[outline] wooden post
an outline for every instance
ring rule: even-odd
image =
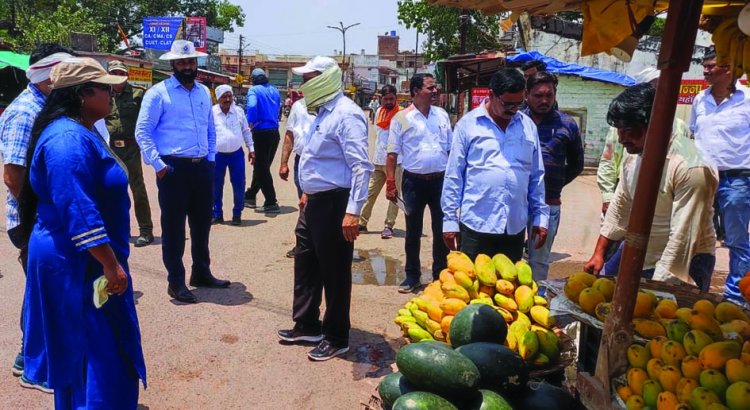
[[[604,409],[611,407],[611,392],[610,379],[624,372],[627,367],[626,350],[632,342],[633,329],[631,323],[648,241],[666,156],[668,151],[682,74],[689,69],[703,0],[682,0],[670,2],[658,63],[661,72],[657,88],[632,207],[613,299],[613,309],[605,321],[597,359],[595,378],[583,373],[579,375],[579,388],[584,404],[593,409]]]

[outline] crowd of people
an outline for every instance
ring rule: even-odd
[[[146,370],[128,263],[130,232],[128,185],[132,191],[139,231],[134,246],[147,246],[155,240],[140,158],[155,171],[161,217],[162,256],[167,276],[167,294],[181,303],[199,302],[189,287],[227,288],[231,282],[213,276],[209,251],[210,225],[223,222],[222,197],[227,168],[233,193],[231,225],[240,225],[244,207],[265,213],[280,213],[270,168],[280,141],[278,114],[282,100],[261,69],[255,69],[245,112],[236,105],[232,87],[219,85],[213,92],[196,81],[198,52],[189,41],[177,40],[161,59],[169,61],[174,74],[146,91],[127,85],[127,67],[119,61],[110,62],[106,70],[99,63],[55,45],[41,45],[31,54],[27,87],[0,117],[4,180],[8,187],[7,230],[27,277],[21,317],[22,348],[12,368],[23,386],[55,393],[55,408],[136,408],[140,381],[146,386]],[[302,98],[289,107],[278,175],[285,181],[290,177],[289,159],[294,152],[293,177],[299,199],[295,246],[286,255],[294,258],[292,326],[277,332],[283,342],[317,342],[307,357],[320,362],[348,352],[354,240],[368,229],[372,209],[384,186],[388,209],[381,237],[390,240],[399,210],[405,215],[405,279],[397,291],[410,293],[421,287],[420,250],[425,208],[429,207],[432,233],[431,276],[436,280],[451,249],[470,255],[503,253],[515,262],[527,256],[536,281],[547,279],[550,254],[560,221],[561,191],[583,171],[583,141],[575,120],[557,108],[557,77],[538,62],[498,70],[489,81],[490,96],[452,126],[449,113],[434,104],[439,90],[431,74],[415,74],[408,85],[413,104],[400,108],[395,86],[383,86],[370,118],[342,92],[341,69],[331,57],[316,57],[292,71],[303,78]],[[750,217],[750,93],[736,82],[729,67],[716,65],[715,55],[706,54],[703,71],[711,86],[696,97],[690,124],[675,120],[642,275],[662,280],[682,280],[707,291],[715,262],[714,202],[724,221],[731,265],[724,295],[739,301],[737,282],[750,268],[748,225]],[[639,171],[659,73],[652,69],[639,74],[639,84],[627,88],[610,103],[607,120],[611,126],[598,175],[603,196],[601,233],[586,271],[616,276]],[[186,220],[190,229],[192,264],[188,283],[184,263]],[[368,156],[368,128],[371,121],[376,131],[374,157]],[[245,191],[245,160],[254,167],[251,186]],[[261,207],[255,199],[260,192],[265,200]],[[321,318],[320,305],[325,296],[326,309]]]

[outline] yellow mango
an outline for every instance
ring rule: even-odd
[[[572,274],[568,279],[569,280],[578,280],[582,282],[588,287],[592,287],[595,282],[598,278],[594,275],[590,274],[586,272],[580,272]]]
[[[439,277],[440,282],[443,283],[451,282],[454,283],[456,282],[453,274],[450,270],[446,269],[445,269],[440,272]]]
[[[422,328],[426,327],[426,322],[429,318],[428,314],[425,312],[418,310],[411,311],[417,322]]]
[[[521,260],[516,262],[515,266],[518,277],[517,280],[520,285],[531,286],[533,279],[531,268],[527,262]]]
[[[426,322],[425,329],[432,334],[436,332],[441,330],[441,323],[431,319],[427,319]]]
[[[704,313],[694,309],[691,313],[690,319],[688,323],[693,330],[701,330],[707,334],[715,341],[719,341],[723,340],[723,334],[720,327],[719,322]]]
[[[488,255],[482,254],[478,254],[476,258],[474,263],[476,275],[477,278],[482,285],[493,286],[497,282],[498,278],[497,278],[495,266],[492,260]]]
[[[634,331],[639,335],[646,339],[652,339],[658,336],[666,337],[666,332],[663,326],[658,322],[652,320],[644,319],[633,319],[633,323]]]
[[[533,324],[531,320],[527,315],[522,312],[518,311],[512,313],[514,316],[514,320],[519,322],[524,323],[527,328],[530,328]]]
[[[615,287],[615,283],[611,278],[600,277],[594,281],[591,287],[600,292],[605,298],[606,302],[611,302],[613,297]]]
[[[721,372],[717,370],[713,369],[707,369],[702,371],[699,377],[699,383],[701,386],[713,391],[719,397],[725,397],[725,392],[729,385],[729,383],[725,375]]]
[[[474,264],[468,256],[462,252],[458,251],[451,251],[447,256],[447,267],[451,272],[455,272],[460,271],[464,272],[468,275],[473,279],[475,277]]]
[[[634,309],[633,318],[648,318],[653,314],[656,304],[655,300],[652,295],[648,293],[643,291],[639,291],[637,295]]]
[[[556,322],[554,317],[550,315],[550,311],[546,307],[540,306],[532,306],[529,312],[533,320],[538,324],[548,329],[554,326]]]
[[[559,353],[559,338],[551,331],[545,329],[543,330],[536,330],[532,329],[536,334],[539,344],[539,352],[545,355],[549,359],[554,361],[558,357]]]
[[[692,391],[696,388],[700,386],[697,379],[686,378],[684,376],[678,383],[676,387],[676,393],[678,400],[682,403],[687,403],[691,396]]]
[[[585,283],[579,280],[574,280],[568,279],[565,284],[563,290],[566,297],[575,303],[579,303],[579,296],[582,291],[588,287]]]
[[[676,318],[683,321],[684,322],[689,323],[691,315],[692,309],[690,308],[684,307],[676,310],[675,315]]]
[[[683,340],[683,344],[688,355],[692,355],[697,357],[702,349],[709,344],[713,343],[713,339],[709,335],[702,331],[698,330],[692,330],[685,334]]]
[[[512,312],[518,310],[518,306],[515,300],[500,293],[496,293],[493,299],[498,306]]]
[[[534,297],[534,304],[538,306],[542,306],[546,307],[548,304],[547,300],[544,297],[536,295]]]
[[[664,362],[668,365],[679,366],[683,358],[687,356],[684,348],[682,344],[672,340],[668,340],[663,344],[662,349],[662,353],[661,357]]]
[[[627,349],[626,353],[628,362],[631,367],[636,368],[640,368],[646,370],[647,364],[651,358],[650,353],[645,347],[637,344],[633,344]]]
[[[726,391],[726,401],[727,407],[731,410],[746,410],[750,409],[750,383],[741,381],[732,384]]]
[[[442,318],[444,314],[444,313],[440,306],[437,302],[430,302],[427,307],[427,313],[431,320],[439,322]]]
[[[467,303],[470,301],[470,297],[466,289],[459,285],[455,283],[446,282],[448,283],[443,283],[441,287],[443,291],[446,298],[454,298],[459,299]]]
[[[506,296],[512,297],[515,289],[515,285],[511,282],[504,279],[501,279],[496,282],[495,286],[495,290],[499,293]]]
[[[495,308],[496,312],[497,311],[502,315],[506,322],[506,323],[510,323],[514,320],[513,316],[511,312],[501,307],[497,306]]]
[[[469,277],[467,273],[460,271],[455,271],[453,274],[456,283],[466,289],[467,291],[472,288],[473,284],[473,280]]]
[[[625,385],[617,387],[617,393],[623,401],[623,403],[627,401],[629,397],[633,395],[633,393],[629,386]]]
[[[721,370],[729,359],[740,357],[741,350],[740,345],[732,341],[726,341],[722,342],[715,342],[704,347],[699,354],[699,358],[702,368],[707,369],[712,369]]]
[[[484,304],[492,307],[496,307],[493,303],[492,299],[486,298],[475,298],[477,299],[473,299],[468,303],[471,304]]]
[[[658,395],[657,399],[656,408],[658,410],[674,410],[679,405],[679,401],[676,395],[672,392],[666,391],[667,392],[662,392]]]
[[[741,320],[747,323],[750,323],[750,317],[737,305],[731,302],[724,301],[715,306],[714,315],[717,320],[722,323],[726,323],[735,320]]]
[[[533,366],[538,367],[543,367],[547,366],[551,363],[551,359],[544,354],[540,352],[539,352],[532,358],[530,362]]]
[[[417,342],[425,340],[434,340],[434,337],[427,331],[421,328],[409,328],[407,332],[409,337],[412,341]]]
[[[398,311],[398,315],[401,316],[412,316],[411,312],[407,309],[399,309]]]
[[[664,299],[659,301],[655,309],[655,313],[661,318],[668,319],[672,319],[676,318],[676,312],[679,307],[678,307],[677,303],[669,299]]]
[[[516,339],[518,341],[522,340],[523,337],[526,332],[530,331],[530,327],[524,323],[517,321],[510,324],[508,328],[508,333],[512,333]]]
[[[595,309],[598,304],[607,302],[606,301],[605,297],[597,290],[593,288],[586,288],[579,294],[579,298],[578,302],[582,310],[587,313],[591,315],[595,315]]]
[[[497,254],[493,256],[492,261],[495,266],[496,272],[503,279],[514,283],[517,279],[517,273],[516,268],[512,261],[508,257],[503,254]]]
[[[728,322],[721,324],[720,327],[724,336],[724,337],[728,339],[727,334],[733,332],[738,334],[745,340],[750,340],[750,323],[737,319],[735,319]]]
[[[441,330],[445,335],[449,334],[450,324],[454,317],[454,316],[451,315],[447,315],[442,318],[440,325],[441,323]]]
[[[444,315],[454,315],[458,313],[462,309],[468,305],[464,300],[455,298],[446,298],[440,305],[441,310],[442,310]]]
[[[626,402],[626,410],[637,410],[644,409],[645,407],[645,403],[642,397],[634,394],[630,396]]]
[[[659,373],[659,381],[665,391],[676,392],[677,385],[682,377],[680,370],[676,367],[667,365],[667,366],[662,367]]]
[[[735,383],[741,381],[750,383],[750,365],[745,364],[739,359],[731,359],[726,362],[725,367],[725,373],[729,383]]]
[[[651,352],[651,356],[654,357],[661,358],[662,348],[663,344],[669,340],[664,336],[658,336],[651,339],[649,344]]]
[[[512,350],[516,352],[518,351],[518,344],[516,336],[512,333],[508,332],[508,333],[506,337],[506,346],[511,350]]]
[[[750,354],[750,341],[745,341],[742,346],[742,353],[745,353]]]
[[[600,321],[604,322],[606,318],[606,316],[610,314],[612,310],[612,306],[611,302],[604,302],[596,305],[595,311],[595,315]]]
[[[682,359],[680,367],[683,376],[689,378],[697,380],[699,376],[702,369],[700,363],[699,359],[695,356],[687,356]]]
[[[408,316],[397,316],[394,320],[395,323],[400,326],[404,323],[409,322],[411,322],[416,323],[416,319],[412,316],[410,315]]]
[[[750,365],[750,353],[746,353],[742,352],[740,356],[740,360],[747,365]]]
[[[659,358],[652,358],[647,361],[646,370],[648,375],[650,379],[658,380],[659,375],[663,367],[666,366],[663,361]]]
[[[486,297],[492,298],[494,295],[496,291],[495,287],[493,286],[480,285],[479,289],[478,289],[480,296],[485,293]]]
[[[729,408],[720,403],[710,403],[706,409],[707,410],[730,410]]]
[[[626,376],[628,385],[634,394],[640,396],[642,395],[642,391],[643,383],[648,379],[648,375],[643,369],[637,368],[632,368],[627,371]]]
[[[438,341],[445,342],[446,340],[446,335],[440,330],[436,331],[433,334],[434,339]]]
[[[537,354],[539,349],[539,342],[536,333],[529,330],[522,337],[518,342],[518,352],[522,359],[526,361],[530,360],[533,356]]]
[[[713,317],[715,308],[714,304],[710,301],[705,299],[701,299],[696,301],[693,306],[693,310],[696,310],[705,314],[710,317]]]
[[[518,311],[525,313],[529,311],[534,304],[534,293],[530,287],[522,285],[515,289],[514,294],[514,298],[518,306]]]
[[[646,405],[650,408],[654,408],[656,407],[658,395],[664,391],[662,387],[658,381],[652,380],[650,379],[645,381],[642,388],[643,392],[642,396]]]

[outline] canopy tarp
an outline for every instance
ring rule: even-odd
[[[617,84],[625,86],[631,86],[636,84],[636,80],[630,76],[602,69],[563,62],[535,51],[529,51],[519,50],[519,54],[506,56],[506,60],[510,62],[522,62],[534,60],[539,60],[545,63],[547,67],[547,72],[554,74],[558,74],[573,75],[588,79]]]
[[[0,51],[0,69],[6,68],[7,66],[11,66],[19,69],[24,70],[28,69],[29,65],[29,55],[16,53],[9,51]]]

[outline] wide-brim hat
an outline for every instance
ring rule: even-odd
[[[300,75],[313,72],[318,72],[323,73],[328,69],[332,67],[338,65],[336,61],[330,57],[316,56],[311,60],[307,62],[304,66],[296,67],[292,68],[292,72],[297,75]]]
[[[202,52],[196,51],[194,44],[192,42],[185,40],[176,40],[172,43],[170,51],[164,54],[159,57],[160,60],[174,60],[192,58],[196,58],[200,57],[207,56],[207,54]]]
[[[127,81],[128,77],[109,74],[100,63],[91,58],[85,57],[72,57],[62,61],[53,67],[50,75],[51,85],[51,89],[59,89],[78,85],[90,82],[102,84],[116,85],[121,84]]]

